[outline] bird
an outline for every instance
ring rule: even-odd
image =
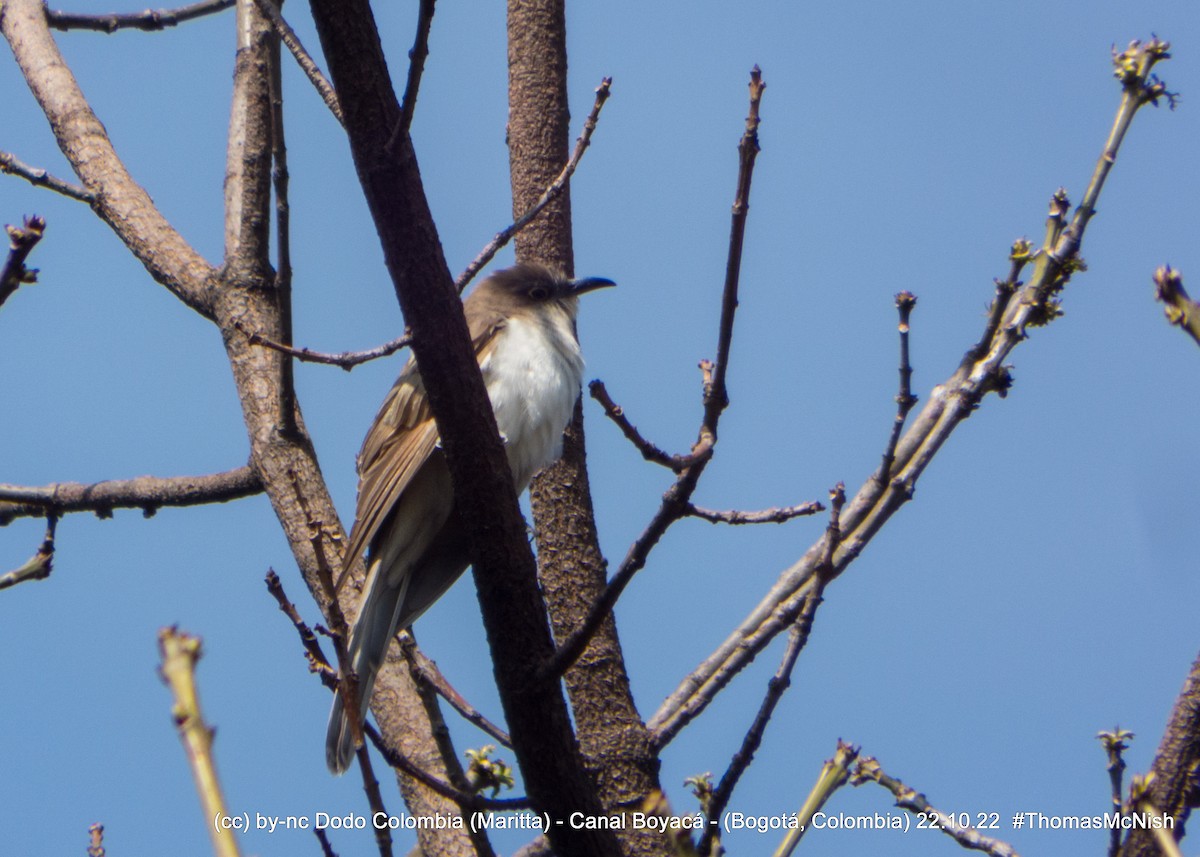
[[[356,463],[359,477],[355,519],[342,560],[341,580],[365,550],[367,569],[363,604],[351,630],[348,652],[358,683],[360,717],[364,716],[379,668],[396,631],[407,628],[445,592],[470,564],[465,534],[455,510],[451,480],[415,356],[405,364],[367,433]],[[616,284],[605,278],[570,279],[546,266],[524,263],[496,272],[480,282],[463,303],[474,352],[484,380],[518,494],[524,491],[535,473],[561,457],[564,432],[579,398],[584,364],[576,332],[579,295]],[[333,774],[346,772],[356,749],[341,691],[335,695],[327,730],[326,761]]]

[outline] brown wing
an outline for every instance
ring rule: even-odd
[[[415,361],[411,357],[386,397],[367,434],[357,460],[359,480],[355,520],[343,558],[341,578],[337,584],[338,589],[344,583],[349,567],[366,550],[415,475],[437,447],[438,432]],[[503,319],[494,319],[472,331],[472,342],[478,362],[484,360],[495,346],[497,333],[503,326]]]

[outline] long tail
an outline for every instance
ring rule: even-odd
[[[349,651],[351,663],[357,676],[360,716],[365,718],[365,708],[371,697],[375,679],[386,655],[408,587],[407,577],[401,586],[393,588],[382,584],[368,587],[368,595],[353,629]],[[326,762],[331,772],[339,775],[347,771],[354,757],[353,731],[345,711],[342,694],[340,690],[335,696],[329,719],[326,742]],[[367,580],[378,570],[373,567]]]

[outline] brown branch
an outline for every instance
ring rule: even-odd
[[[102,123],[92,111],[50,34],[42,0],[5,0],[0,27],[26,80],[46,116],[64,154],[83,183],[85,191],[94,195],[93,207],[155,279],[205,318],[213,319],[209,282],[214,272],[211,266],[185,241],[156,208],[147,193],[133,180],[114,150]]]
[[[1152,766],[1148,797],[1153,804],[1175,820],[1175,830],[1180,836],[1193,808],[1200,808],[1200,656],[1193,663],[1171,713]],[[1121,851],[1122,857],[1149,857],[1158,853],[1153,832],[1142,829],[1132,831]]]
[[[290,177],[288,168],[283,103],[280,38],[277,32],[268,42],[271,159],[276,221],[276,264],[275,287],[279,297],[279,316],[281,340],[289,347],[293,341],[293,315],[292,294],[293,274],[290,249],[290,213],[289,190]],[[292,360],[282,360],[280,366],[280,432],[289,437],[299,437],[296,421],[297,405],[294,380],[294,368]],[[271,0],[265,0],[267,6],[276,11]]]
[[[1200,345],[1200,304],[1190,298],[1183,285],[1182,275],[1168,266],[1162,266],[1155,272],[1156,298],[1164,304],[1164,311],[1169,323],[1179,327],[1191,336]]]
[[[424,65],[429,53],[428,44],[429,36],[435,9],[435,0],[419,0],[418,20],[413,48],[409,52],[409,66],[405,89],[401,104],[401,116],[396,130],[393,134],[393,139],[400,135],[408,135],[410,131]]]
[[[160,31],[199,17],[222,11],[235,5],[236,0],[203,0],[196,3],[174,9],[146,10],[138,13],[94,15],[86,15],[46,9],[45,13],[48,24],[58,30],[82,29],[102,32],[110,34],[120,29],[136,29],[144,31]]]
[[[466,720],[502,745],[511,749],[511,737],[501,728],[486,717],[469,703],[449,682],[441,672],[436,663],[420,650],[411,634],[404,632],[400,636],[400,648],[409,663],[410,669],[417,681],[425,684],[432,688]]]
[[[529,224],[549,205],[563,193],[589,145],[597,124],[600,112],[610,94],[611,78],[605,77],[597,89],[594,104],[585,122],[584,127],[570,158],[556,179],[546,189],[541,196],[527,211],[494,237],[480,252],[455,281],[455,287],[461,293],[478,273],[512,238]]]
[[[344,126],[344,120],[339,102],[333,87],[307,51],[292,28],[287,23],[272,0],[256,0],[259,9],[269,21],[281,40],[296,60],[302,71],[313,85],[330,111],[340,124]]]
[[[594,380],[588,384],[589,393],[602,407],[606,416],[615,423],[625,436],[638,450],[645,460],[655,463],[679,472],[687,466],[689,457],[669,454],[642,436],[636,427],[628,420],[623,408],[613,401],[602,381]]]
[[[501,811],[527,809],[532,805],[527,798],[496,799],[464,792],[430,775],[413,764],[403,756],[385,745],[378,733],[371,724],[367,723],[364,727],[364,735],[369,738],[384,759],[390,766],[411,776],[432,790],[454,802],[464,809],[475,811]]]
[[[261,493],[264,488],[257,473],[250,465],[229,471],[202,476],[159,477],[147,476],[89,484],[77,483],[54,483],[44,486],[34,487],[0,484],[0,527],[17,518],[44,515],[48,509],[60,514],[87,511],[95,512],[101,517],[109,517],[116,508],[141,508],[147,517],[153,515],[158,508],[188,506],[225,502]]]
[[[805,503],[784,507],[777,507],[756,511],[722,510],[711,510],[699,507],[689,503],[685,514],[714,523],[723,523],[733,525],[772,523],[784,523],[797,517],[813,515],[824,510],[824,505],[819,502],[810,501]]]
[[[975,411],[987,393],[1004,393],[1012,382],[1003,361],[1027,335],[1027,328],[1047,323],[1058,314],[1058,295],[1075,271],[1080,270],[1079,251],[1084,232],[1119,146],[1136,110],[1150,100],[1137,94],[1146,90],[1126,84],[1114,125],[1082,202],[1068,226],[1051,223],[1046,237],[1053,242],[1036,256],[1034,271],[1028,283],[1012,289],[999,288],[987,325],[992,337],[969,349],[956,371],[932,392],[923,408],[897,444],[890,478],[885,483],[872,476],[862,485],[841,516],[839,542],[831,557],[826,557],[827,538],[823,537],[789,568],[785,569],[761,601],[727,638],[667,698],[648,724],[661,746],[670,741],[686,719],[694,718],[775,636],[788,628],[812,593],[815,577],[823,567],[831,580],[848,567],[895,512],[912,498],[917,480],[958,425]],[[1142,47],[1138,66],[1144,74],[1165,54],[1166,44],[1155,40]],[[1056,195],[1055,209],[1066,205]]]
[[[23,178],[33,185],[47,188],[60,194],[84,202],[91,203],[94,199],[93,195],[80,186],[67,182],[48,173],[45,169],[33,167],[21,161],[11,153],[0,151],[0,171]]]
[[[573,811],[596,816],[603,811],[581,759],[560,685],[537,681],[535,671],[554,651],[534,562],[506,457],[471,343],[461,305],[441,248],[410,138],[388,139],[401,114],[370,6],[366,0],[312,0],[310,6],[343,111],[355,166],[405,319],[412,329],[414,352],[438,428],[455,495],[454,503],[465,532],[499,692],[526,788],[537,811],[565,820]],[[611,833],[552,825],[548,835],[560,853],[613,853]]]
[[[20,567],[12,571],[0,576],[0,591],[28,580],[38,580],[48,578],[52,571],[55,532],[58,519],[57,515],[52,514],[47,517],[47,528],[42,542],[34,556]]]
[[[316,673],[327,688],[336,691],[338,682],[337,670],[331,666],[322,649],[316,635],[300,615],[294,604],[288,599],[278,575],[270,568],[265,579],[268,591],[276,601],[280,609],[291,621],[300,639],[308,660],[310,671]]]
[[[297,348],[274,341],[258,333],[247,333],[250,342],[291,356],[301,361],[336,366],[348,371],[363,363],[393,354],[411,343],[411,336],[407,333],[384,344],[360,351],[349,351],[337,353],[320,352],[307,348]]]
[[[720,828],[720,821],[738,782],[753,760],[777,705],[790,685],[792,672],[797,658],[807,642],[821,597],[818,592],[808,603],[806,608],[792,628],[783,657],[777,670],[768,683],[767,690],[756,715],[718,785],[713,791],[705,807],[705,814],[708,821],[696,849],[700,855],[709,854],[714,835]]]
[[[750,110],[739,146],[739,169],[733,210],[721,314],[718,330],[716,367],[701,366],[704,376],[704,413],[698,439],[692,450],[689,462],[663,496],[658,511],[630,549],[602,595],[572,636],[562,644],[540,671],[542,677],[560,677],[580,655],[588,641],[611,611],[627,585],[644,566],[650,552],[671,525],[687,514],[690,499],[709,460],[716,442],[718,421],[729,401],[725,381],[738,296],[742,250],[752,177],[758,150],[759,107],[765,86],[759,69],[756,65],[750,75]]]
[[[36,283],[38,270],[25,268],[25,260],[42,238],[45,228],[45,220],[38,216],[34,215],[23,218],[23,228],[6,225],[5,229],[10,239],[10,248],[4,264],[0,271],[0,307],[21,285]]]
[[[886,774],[875,758],[867,758],[860,761],[856,766],[850,782],[857,787],[868,781],[877,783],[894,795],[895,805],[931,822],[931,826],[935,827],[953,839],[963,848],[983,851],[993,857],[1019,857],[1014,848],[1006,842],[986,836],[973,827],[957,825],[953,816],[933,807],[923,794],[906,785],[901,781]]]
[[[368,748],[365,743],[357,748],[356,753],[365,795],[373,818],[388,817],[378,782],[374,774]],[[373,825],[376,843],[381,857],[392,857],[392,841],[388,825]],[[376,735],[377,744],[382,745],[384,741]]]

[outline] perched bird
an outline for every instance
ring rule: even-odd
[[[359,683],[360,711],[365,714],[376,676],[395,632],[409,626],[457,580],[469,563],[464,532],[454,509],[452,483],[415,359],[408,360],[368,432],[357,460],[359,479],[356,516],[344,557],[342,575],[366,549],[368,567],[364,602],[352,630],[348,653]],[[579,294],[615,284],[602,278],[570,280],[541,265],[523,264],[495,273],[479,284],[463,304],[474,350],[496,418],[518,493],[524,491],[535,473],[561,456],[563,435],[580,393],[583,363],[575,328]],[[340,692],[335,698],[329,721],[326,746],[327,765],[336,774],[348,769],[354,752],[351,731]]]

